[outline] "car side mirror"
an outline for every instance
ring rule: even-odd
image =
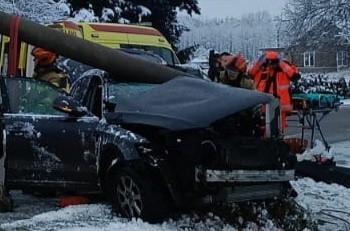
[[[72,98],[74,97],[63,95],[56,98],[53,103],[53,108],[54,108],[59,111],[66,113],[70,115],[79,117],[84,116],[89,114],[89,113],[86,107],[84,107],[76,100]]]

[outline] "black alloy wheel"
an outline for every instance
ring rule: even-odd
[[[134,180],[130,175],[125,173],[126,172],[122,172],[119,177],[116,186],[115,190],[116,190],[115,194],[117,198],[118,203],[122,212],[128,217],[140,217],[144,205],[143,204],[140,186]]]
[[[169,215],[171,204],[170,196],[165,187],[161,182],[161,178],[151,174],[146,171],[137,171],[131,167],[124,167],[119,169],[114,170],[110,176],[108,188],[109,188],[109,197],[114,208],[123,216],[129,218],[140,218],[149,222],[159,222],[168,215]]]

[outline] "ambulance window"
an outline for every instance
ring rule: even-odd
[[[133,48],[148,51],[150,51],[164,59],[168,65],[172,65],[178,64],[178,62],[176,58],[174,57],[174,53],[169,49],[160,47],[152,46],[148,46],[132,44],[120,44],[120,48]]]
[[[173,61],[175,60],[173,56],[173,54],[170,50],[162,48],[160,50],[162,54],[161,56],[165,59],[163,60],[166,60],[168,64],[173,65],[177,64]]]

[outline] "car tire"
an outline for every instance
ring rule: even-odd
[[[122,216],[129,218],[140,218],[149,222],[159,222],[169,214],[170,210],[170,198],[165,191],[161,184],[155,179],[159,178],[152,178],[150,174],[145,171],[141,173],[136,171],[130,167],[123,167],[123,168],[115,170],[112,175],[112,181],[109,195],[113,206]]]

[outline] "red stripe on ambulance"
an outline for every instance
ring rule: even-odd
[[[136,34],[151,35],[158,36],[162,36],[162,34],[158,31],[154,29],[150,28],[145,28],[133,27],[127,26],[129,27],[120,26],[112,25],[114,26],[104,25],[97,25],[95,24],[91,25],[90,23],[90,25],[93,29],[97,31],[114,32],[125,33]]]

